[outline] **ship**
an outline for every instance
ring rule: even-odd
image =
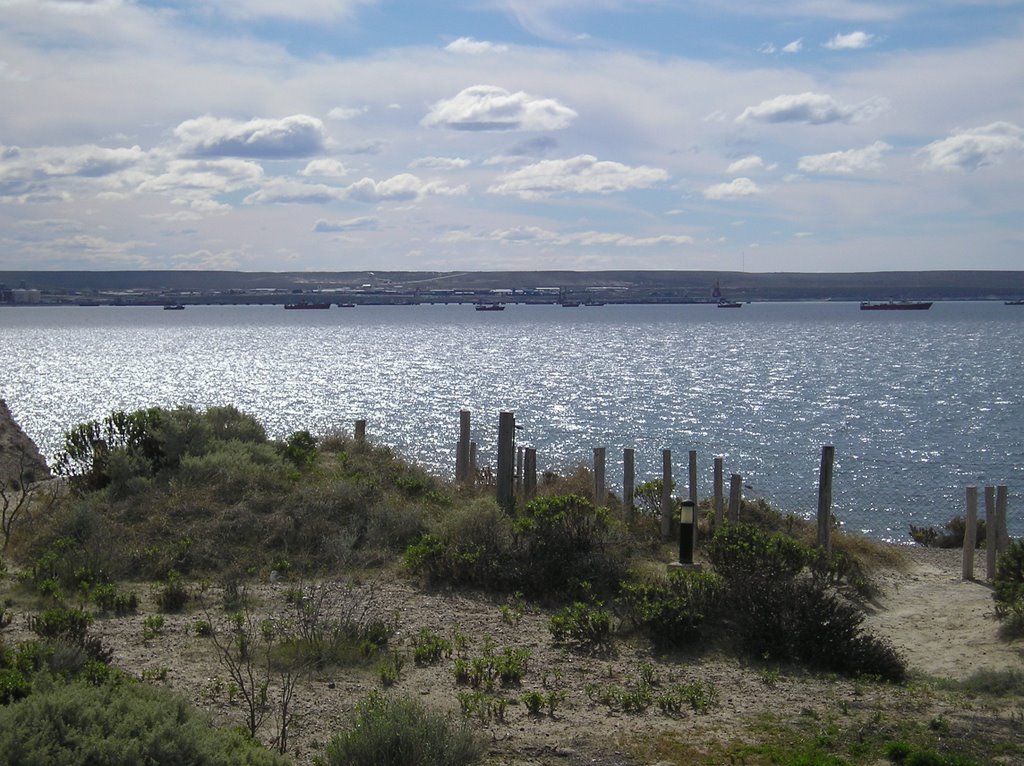
[[[313,303],[301,302],[303,303],[285,304],[284,308],[287,310],[323,309],[329,309],[331,305],[329,302],[325,303]]]
[[[884,302],[864,301],[860,302],[860,310],[881,310],[890,311],[894,310],[898,311],[913,310],[927,310],[931,308],[933,304],[931,301],[899,301],[892,300]]]
[[[179,303],[175,304],[167,304],[163,305],[163,310],[184,310],[184,305]]]
[[[475,305],[475,311],[501,311],[505,310],[505,305],[500,303],[479,303]]]

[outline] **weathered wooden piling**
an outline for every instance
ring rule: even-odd
[[[469,473],[467,477],[467,482],[472,484],[476,483],[478,475],[478,446],[475,441],[470,441]]]
[[[698,504],[698,477],[697,454],[697,450],[690,450],[688,454],[688,479],[689,501],[693,504],[693,508],[696,509]]]
[[[524,484],[523,493],[524,499],[527,503],[536,497],[537,481],[536,448],[526,447],[524,455]]]
[[[742,497],[742,476],[738,474],[731,474],[730,485],[729,507],[728,514],[730,522],[735,523],[739,522],[739,516]]]
[[[973,580],[974,574],[975,545],[977,532],[977,512],[978,490],[977,486],[967,486],[966,491],[965,532],[962,550],[962,580]]]
[[[594,503],[596,507],[604,507],[607,503],[606,464],[606,447],[593,447],[593,454],[594,465],[593,476],[594,483],[593,494]]]
[[[661,516],[661,532],[664,540],[671,540],[672,502],[672,473],[671,450],[663,448],[662,455],[662,473]]]
[[[516,450],[515,488],[515,493],[516,497],[521,497],[523,493],[524,452],[524,448],[520,446]]]
[[[999,557],[1006,551],[1009,546],[1007,523],[1008,489],[1007,485],[999,485],[996,489],[995,517],[996,519],[996,540],[997,562]]]
[[[986,577],[989,581],[994,579],[997,559],[997,539],[995,503],[995,486],[986,486],[984,492],[986,531]]]
[[[355,421],[354,430],[354,437],[357,442],[364,442],[366,434],[366,419],[360,419]]]
[[[456,462],[456,482],[465,483],[469,482],[471,474],[470,463],[471,438],[470,434],[471,414],[469,410],[462,409],[460,413],[460,435],[457,447]]]
[[[625,448],[623,452],[623,519],[628,522],[632,520],[634,508],[635,476],[635,450],[632,448]]]
[[[817,517],[817,545],[829,554],[831,551],[831,521],[832,491],[834,456],[834,446],[827,445],[822,447],[821,462],[820,466]]]
[[[499,412],[499,421],[496,478],[496,500],[499,506],[508,513],[514,512],[514,494],[513,490],[514,468],[514,445],[515,421],[513,412]]]
[[[724,491],[724,457],[714,457],[714,512],[715,523],[716,527],[723,525],[725,514]]]

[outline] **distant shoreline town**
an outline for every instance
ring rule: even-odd
[[[715,303],[724,300],[739,302],[786,301],[861,301],[1024,300],[1024,271],[941,271],[825,273],[765,273],[693,271],[654,271],[358,272],[111,271],[0,271],[0,305],[91,306],[100,305],[155,306],[283,304],[298,307],[327,306],[449,304],[502,305],[508,303],[578,305]]]

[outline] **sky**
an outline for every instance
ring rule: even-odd
[[[0,0],[0,269],[219,269],[250,271],[649,269],[779,272],[1024,268],[1024,0],[47,0]]]

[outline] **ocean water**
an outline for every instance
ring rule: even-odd
[[[0,308],[0,344],[5,360],[0,392],[27,433],[53,458],[68,427],[116,410],[154,406],[233,404],[259,417],[275,438],[303,428],[318,434],[351,429],[356,418],[368,420],[368,434],[443,476],[453,476],[460,408],[470,409],[481,463],[493,463],[499,411],[515,412],[518,444],[538,448],[538,468],[564,471],[592,459],[593,446],[608,448],[608,478],[614,489],[621,483],[621,450],[635,448],[639,481],[660,476],[662,448],[672,449],[676,476],[684,487],[688,450],[698,451],[700,495],[710,495],[713,457],[724,456],[726,473],[743,475],[746,497],[762,497],[783,510],[814,515],[821,445],[835,445],[834,511],[847,529],[907,543],[909,525],[941,525],[963,511],[965,486],[1009,485],[1011,536],[1024,535],[1024,515],[1019,498],[1024,484],[1024,308],[988,303],[948,302],[924,312],[861,312],[855,303],[753,303],[732,311],[704,305],[578,307],[510,305],[505,312],[477,312],[466,306],[366,307],[297,312],[271,306],[199,306],[173,313],[150,307]]]

